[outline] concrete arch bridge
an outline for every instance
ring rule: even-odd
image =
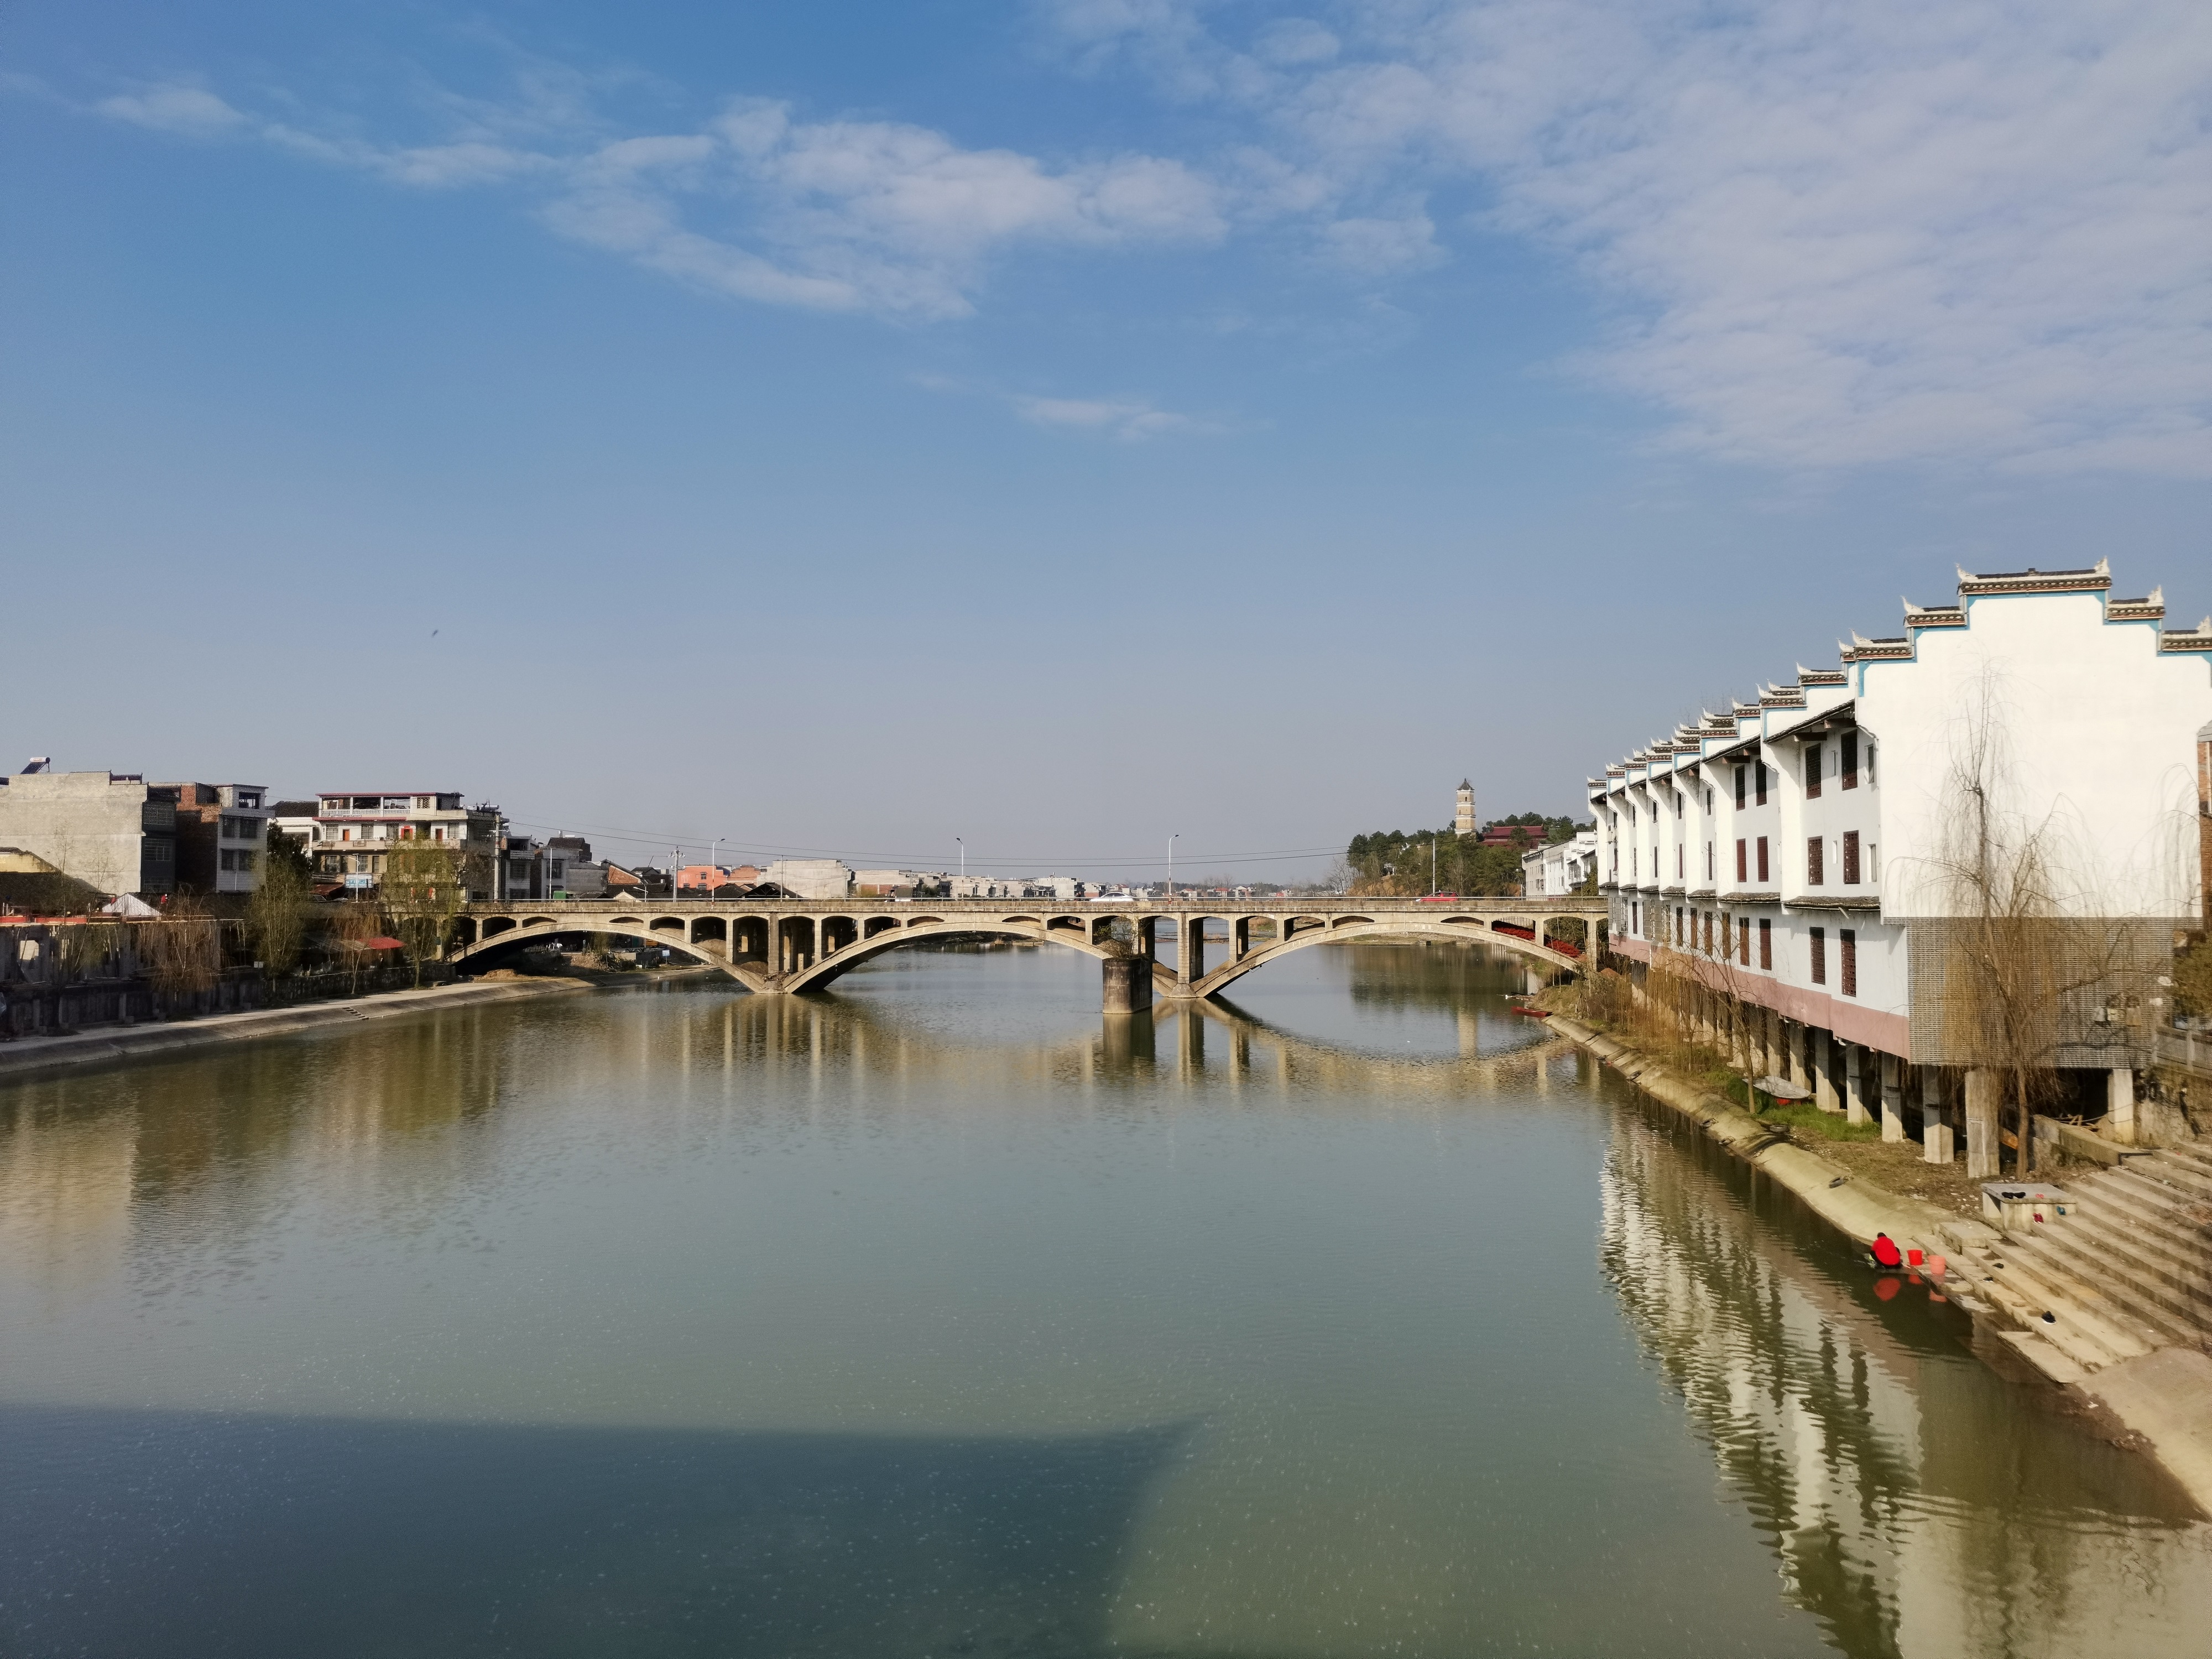
[[[659,946],[721,970],[758,994],[815,990],[883,952],[934,939],[978,934],[1059,944],[1107,961],[1134,962],[1131,968],[1106,969],[1109,1006],[1120,976],[1126,1006],[1149,1006],[1154,996],[1173,1000],[1212,997],[1238,978],[1296,950],[1338,942],[1419,939],[1482,942],[1514,953],[1547,971],[1586,968],[1584,945],[1607,915],[1602,899],[1591,896],[1542,899],[1419,900],[1335,897],[1224,901],[1197,897],[1139,902],[928,900],[521,901],[471,904],[459,919],[448,960],[477,963],[535,942],[595,933]],[[1162,930],[1174,948],[1172,962],[1159,959]]]

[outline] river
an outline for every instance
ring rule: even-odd
[[[1389,1655],[2202,1655],[2212,1595],[2212,1534],[2149,1465],[1977,1359],[1966,1319],[1915,1285],[1889,1297],[1796,1208],[1505,1004],[1522,971],[1472,949],[1369,946],[1305,951],[1238,983],[1237,1007],[1106,1028],[1091,960],[1036,948],[894,953],[811,999],[763,999],[702,982],[483,1006],[0,1089],[0,1650],[22,1656]]]

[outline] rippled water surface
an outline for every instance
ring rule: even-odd
[[[1468,951],[1367,946],[1308,951],[1238,983],[1239,1007],[1106,1026],[1089,959],[1031,950],[891,956],[849,975],[830,998],[769,1000],[701,984],[482,1007],[0,1091],[0,1652],[45,1655],[2203,1655],[2212,1595],[2212,1538],[2154,1472],[1976,1360],[1963,1320],[1917,1288],[1886,1303],[1828,1237],[1504,1005],[1521,972]]]

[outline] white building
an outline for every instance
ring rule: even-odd
[[[1532,849],[1522,855],[1522,892],[1527,896],[1553,896],[1571,894],[1583,890],[1597,870],[1597,838],[1595,830],[1583,830],[1565,842]]]
[[[2212,620],[2191,632],[2165,629],[2161,597],[2118,601],[2103,562],[2094,569],[1975,576],[1961,572],[1954,605],[1907,608],[1902,636],[1851,640],[1837,670],[1809,672],[1636,751],[1591,782],[1602,889],[1611,894],[1610,944],[1641,984],[1655,967],[1691,982],[1701,1019],[1727,1025],[1762,1063],[1855,1113],[1884,1108],[1884,1133],[1898,1139],[1916,1117],[1933,1158],[1947,1158],[1966,1097],[1970,1174],[1996,1174],[1996,1105],[1986,1073],[1960,1076],[1940,991],[1948,930],[1979,910],[1960,872],[1974,865],[1972,803],[1986,801],[1993,868],[2008,868],[2031,844],[2043,854],[2056,913],[2089,928],[2124,927],[2164,948],[2200,914],[2194,735],[2212,712]],[[2145,1010],[2106,1003],[2088,1009],[2067,1048],[2040,1063],[2103,1073],[2115,1136],[2135,1137],[2134,1066],[2150,1063]]]
[[[777,859],[770,863],[763,877],[790,896],[803,899],[843,899],[850,894],[854,872],[840,860],[830,859]]]

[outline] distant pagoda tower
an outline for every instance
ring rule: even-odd
[[[1455,833],[1462,837],[1474,835],[1478,831],[1474,791],[1470,781],[1463,780],[1457,791],[1454,826]]]

